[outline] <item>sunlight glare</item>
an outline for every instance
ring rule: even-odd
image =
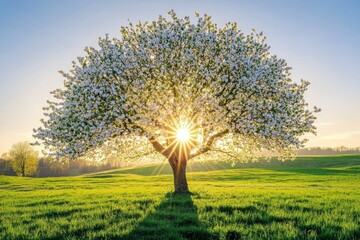
[[[186,142],[189,138],[190,137],[190,133],[188,129],[184,127],[183,127],[181,128],[177,131],[177,132],[176,136],[178,140],[178,141],[182,142]]]

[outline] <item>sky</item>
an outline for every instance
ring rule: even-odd
[[[68,71],[77,56],[83,56],[85,46],[97,46],[98,37],[103,37],[107,33],[112,37],[120,37],[119,28],[131,22],[154,20],[160,15],[164,16],[173,8],[179,17],[188,16],[193,17],[195,12],[212,16],[214,21],[222,26],[227,22],[237,22],[243,32],[249,33],[252,28],[263,32],[267,37],[267,42],[271,47],[270,52],[286,60],[292,68],[292,77],[295,82],[305,79],[312,82],[305,96],[310,106],[316,106],[321,108],[316,124],[318,128],[318,136],[310,136],[307,146],[334,147],[342,145],[352,147],[360,147],[360,1],[304,0],[289,0],[208,1],[151,1],[69,0],[56,1],[40,0],[0,0],[0,154],[9,150],[12,144],[21,141],[32,141],[32,129],[40,126],[40,119],[44,117],[42,107],[46,106],[46,100],[51,98],[50,91],[62,87],[63,80],[58,70]]]

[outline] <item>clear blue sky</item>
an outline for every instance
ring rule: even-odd
[[[62,86],[62,80],[58,70],[70,70],[71,62],[81,55],[85,46],[96,46],[98,37],[109,33],[111,37],[119,37],[120,26],[128,24],[128,19],[133,22],[155,19],[159,14],[164,15],[171,9],[175,10],[179,16],[193,16],[195,11],[211,15],[215,21],[221,25],[228,21],[236,21],[244,32],[248,33],[252,28],[265,33],[271,46],[271,52],[287,60],[289,65],[293,67],[293,80],[298,81],[302,78],[308,80],[312,83],[306,97],[310,105],[316,105],[324,110],[318,116],[318,137],[312,137],[307,146],[360,146],[360,1],[303,0],[291,1],[286,0],[218,1],[119,1],[63,0],[59,1],[39,0],[0,0],[0,154],[8,150],[14,142],[26,140],[32,141],[32,129],[40,125],[39,119],[42,118],[42,108],[50,97],[49,91]]]

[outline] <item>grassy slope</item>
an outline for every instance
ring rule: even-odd
[[[309,171],[312,167],[317,174],[321,174],[322,169],[327,168],[345,167],[348,166],[360,165],[360,155],[343,155],[341,156],[325,156],[303,157],[299,157],[294,161],[288,161],[282,162],[275,159],[269,162],[261,159],[259,162],[249,163],[237,163],[233,167],[231,162],[215,161],[217,162],[194,162],[190,161],[188,165],[188,172],[205,172],[209,171],[230,169],[243,168],[253,168],[276,169],[281,170],[285,167],[287,172],[291,169],[293,171],[301,171],[305,169],[304,171]],[[105,171],[96,175],[111,174],[134,174],[148,176],[167,174],[172,174],[171,166],[167,163],[161,164],[151,164],[140,167],[132,167],[124,169]]]
[[[266,162],[230,168],[224,163],[192,164],[191,168],[202,172],[188,173],[189,186],[195,195],[172,195],[172,176],[164,174],[170,170],[166,167],[152,165],[139,168],[107,172],[77,177],[45,178],[40,179],[9,177],[0,176],[0,239],[120,239],[287,239],[360,239],[360,191],[360,156],[343,156],[339,157],[324,157],[302,158],[293,162]],[[145,176],[157,173],[164,175]],[[207,171],[211,169],[223,170]]]

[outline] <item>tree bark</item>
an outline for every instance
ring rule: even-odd
[[[225,135],[229,133],[229,129],[227,129],[212,135],[208,138],[204,146],[202,146],[196,153],[191,154],[191,149],[190,144],[188,145],[181,143],[178,146],[175,135],[169,138],[170,144],[166,147],[156,140],[154,136],[149,135],[148,139],[154,148],[161,154],[168,159],[169,162],[173,171],[174,181],[174,187],[175,193],[188,193],[189,191],[186,176],[186,169],[187,161],[195,157],[205,153],[211,150],[211,146],[216,139]]]
[[[180,149],[176,148],[178,149],[165,148],[152,136],[148,138],[150,142],[156,150],[157,151],[167,158],[171,167],[173,171],[174,183],[174,192],[177,193],[188,193],[189,191],[186,176],[186,165],[190,155],[190,149],[179,151]],[[186,153],[184,152],[187,151]]]
[[[176,156],[172,156],[169,160],[169,162],[171,166],[173,171],[174,183],[174,192],[177,193],[188,193],[189,191],[188,185],[186,177],[186,170],[187,160],[185,157],[181,158],[179,158]]]
[[[22,175],[20,176],[25,177],[25,160],[23,160],[22,163]]]

